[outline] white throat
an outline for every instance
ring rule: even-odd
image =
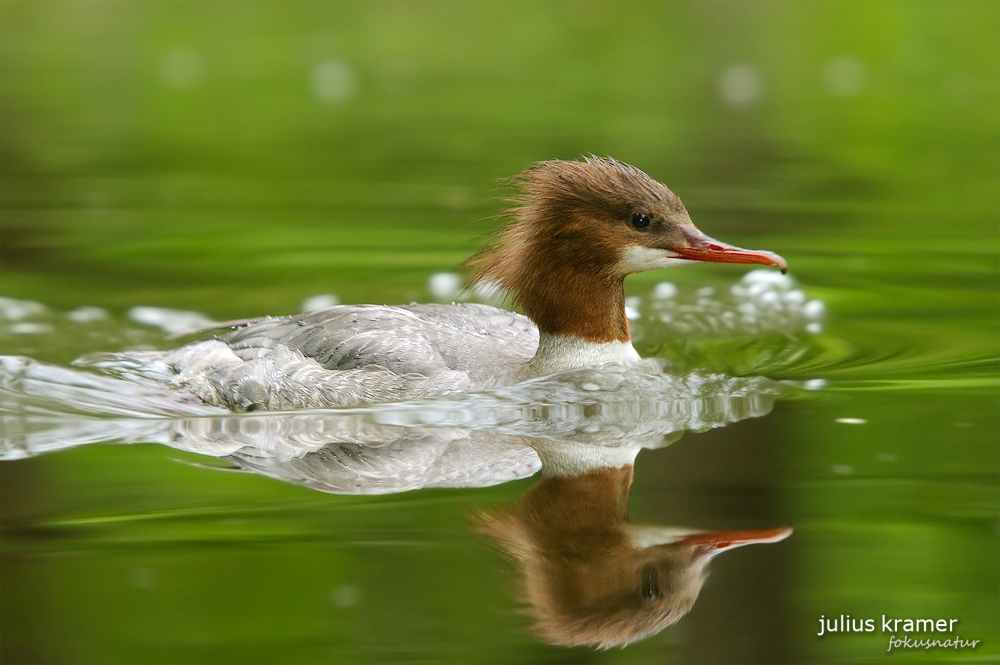
[[[542,376],[575,369],[600,366],[609,363],[631,363],[641,359],[629,341],[592,342],[573,336],[540,333],[538,347],[535,355],[528,365],[529,374],[533,376]]]
[[[542,476],[572,476],[584,474],[602,468],[619,468],[633,465],[641,446],[607,446],[556,440],[538,439],[531,443],[542,463]]]
[[[620,274],[625,275],[690,263],[669,250],[649,248],[637,245],[629,245],[625,249],[617,265]]]

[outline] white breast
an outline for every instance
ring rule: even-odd
[[[570,370],[588,367],[595,367],[609,363],[630,363],[638,361],[640,357],[630,342],[620,342],[616,341],[603,343],[587,341],[577,337],[541,333],[539,337],[538,349],[534,357],[527,366],[531,376],[542,376]]]

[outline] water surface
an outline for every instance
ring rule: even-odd
[[[998,10],[994,2],[446,4],[13,2],[2,4],[0,174],[2,233],[0,352],[18,358],[3,376],[1,659],[11,662],[831,662],[996,660],[1000,640],[997,362],[998,354]],[[172,412],[155,392],[123,393],[71,361],[91,353],[176,345],[143,307],[190,311],[215,320],[298,312],[307,298],[330,293],[342,302],[406,303],[450,298],[430,288],[480,244],[504,205],[497,181],[538,160],[592,152],[632,162],[679,193],[700,229],[727,242],[777,251],[788,259],[794,283],[763,289],[752,321],[739,309],[752,285],[737,266],[696,266],[635,276],[627,282],[639,352],[668,362],[686,390],[694,377],[724,377],[706,394],[614,402],[607,391],[581,399],[582,385],[329,414],[241,420],[220,414]],[[619,651],[551,646],[531,631],[516,563],[476,527],[479,515],[519,501],[539,482],[531,447],[498,444],[500,435],[639,442],[628,513],[634,523],[716,529],[795,528],[790,538],[719,555],[691,612],[664,631]],[[331,494],[307,482],[282,445],[309,446],[316,433],[371,437],[391,433],[410,470],[427,470],[403,493]],[[961,650],[888,650],[882,631],[819,635],[819,619],[839,616],[958,619],[956,634],[981,644]],[[493,475],[474,476],[457,442],[490,437]],[[401,477],[368,475],[358,490]]]

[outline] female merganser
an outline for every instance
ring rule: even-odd
[[[624,304],[624,278],[632,273],[694,261],[772,265],[786,271],[786,262],[775,253],[737,248],[707,237],[694,226],[682,202],[669,189],[636,168],[612,159],[591,156],[582,161],[543,161],[532,166],[515,179],[521,191],[509,213],[511,222],[496,233],[493,241],[464,264],[474,273],[470,284],[491,284],[510,295],[525,316],[482,304],[386,306],[360,305],[336,306],[304,314],[251,321],[222,336],[164,352],[125,352],[95,364],[126,375],[160,379],[194,391],[203,401],[236,410],[309,408],[356,405],[488,389],[558,372],[640,359],[632,346]]]
[[[657,633],[681,619],[693,606],[708,575],[708,564],[718,554],[747,544],[779,542],[792,534],[792,527],[714,531],[653,524],[633,524],[628,515],[628,501],[637,446],[607,447],[563,441],[529,440],[542,460],[542,479],[513,505],[479,515],[479,531],[495,539],[517,564],[522,580],[522,594],[535,621],[534,631],[547,642],[567,646],[592,645],[602,648],[624,646]]]

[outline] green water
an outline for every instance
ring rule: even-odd
[[[304,297],[334,292],[342,302],[404,303],[430,300],[428,277],[453,268],[476,247],[504,206],[498,181],[541,159],[609,154],[638,166],[680,194],[698,227],[723,241],[780,252],[803,291],[827,305],[820,334],[641,339],[638,350],[693,368],[825,383],[823,390],[791,393],[768,414],[640,454],[630,506],[634,521],[721,529],[795,525],[791,539],[721,555],[691,614],[657,636],[618,651],[548,647],[529,634],[509,562],[470,528],[470,514],[521,496],[535,479],[478,489],[437,489],[377,497],[332,496],[257,476],[200,469],[203,458],[156,445],[94,445],[1,465],[0,659],[10,663],[303,662],[995,662],[1000,652],[998,380],[1000,236],[1000,6],[993,2],[387,3],[62,2],[5,0],[0,6],[0,295],[46,304],[32,335],[3,323],[0,351],[64,365],[86,352],[169,345],[160,333],[126,320],[136,304],[199,311],[219,320],[298,311]],[[883,632],[817,635],[819,617],[959,619],[956,633],[976,648],[892,651]],[[740,267],[703,265],[630,277],[628,292],[642,297],[667,278],[688,298],[707,285],[724,292],[745,272]],[[109,320],[73,327],[64,314],[86,304],[105,309]]]

